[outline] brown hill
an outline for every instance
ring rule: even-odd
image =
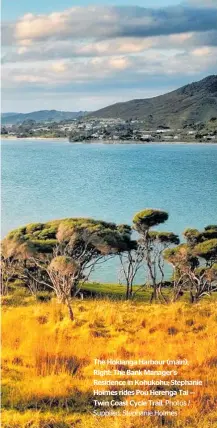
[[[213,117],[217,117],[217,75],[212,75],[200,81],[189,84],[167,94],[148,99],[137,99],[130,101],[115,104],[99,110],[91,114],[91,117],[110,118],[137,119],[143,119],[149,127],[167,126],[172,127],[181,127],[201,122],[206,122]]]

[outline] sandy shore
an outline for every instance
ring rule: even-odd
[[[216,145],[217,141],[166,141],[168,140],[160,141],[154,141],[150,142],[142,141],[128,140],[124,141],[120,140],[93,140],[83,141],[79,142],[79,141],[74,142],[69,140],[68,138],[58,137],[29,137],[19,138],[15,136],[1,136],[1,140],[15,140],[20,141],[18,140],[35,141],[43,141],[50,142],[54,141],[59,142],[68,142],[71,144],[82,144],[86,145],[89,144],[112,145],[119,145],[123,144],[132,145],[146,145],[155,144],[159,145],[164,144],[170,145],[191,144],[206,144]]]
[[[53,141],[69,141],[68,138],[60,137],[25,137],[19,138],[16,136],[1,136],[1,140],[33,140],[41,140],[46,141],[44,140]]]

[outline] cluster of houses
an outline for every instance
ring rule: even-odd
[[[197,129],[191,129],[188,127],[185,129],[172,129],[166,126],[160,126],[156,129],[148,129],[143,120],[134,120],[110,119],[99,119],[92,118],[83,120],[76,124],[70,133],[69,138],[72,142],[95,140],[120,141],[156,142],[170,142],[177,141],[175,142],[190,141],[210,141],[217,142],[217,132],[206,132],[203,134],[199,134]]]
[[[125,120],[118,118],[98,118],[84,117],[81,119],[66,120],[59,122],[44,122],[26,121],[17,125],[3,126],[1,131],[2,135],[21,138],[28,137],[52,137],[67,138],[72,142],[78,142],[94,140],[119,141],[155,142],[160,142],[205,141],[217,142],[217,126],[208,131],[203,125],[198,129],[194,125],[192,128],[188,126],[184,129],[172,129],[166,126],[161,125],[156,129],[149,129],[143,120]]]

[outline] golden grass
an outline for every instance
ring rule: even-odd
[[[154,428],[162,426],[162,420],[154,418],[97,418],[91,415],[93,395],[93,358],[144,359],[173,360],[188,358],[190,366],[180,366],[179,371],[181,379],[198,379],[204,381],[204,387],[194,387],[195,394],[191,400],[191,406],[182,409],[178,418],[172,420],[168,419],[165,426],[197,428],[217,427],[217,414],[216,410],[217,394],[217,354],[216,350],[217,336],[217,312],[215,303],[207,302],[192,306],[182,303],[166,306],[155,305],[151,306],[140,303],[101,301],[78,301],[74,302],[75,322],[69,320],[66,308],[54,300],[48,303],[37,303],[18,307],[4,306],[2,319],[3,405],[2,427],[7,428],[65,428],[69,427],[84,428]]]

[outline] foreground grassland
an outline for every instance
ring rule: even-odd
[[[93,395],[93,358],[146,359],[173,359],[187,358],[190,362],[190,367],[182,366],[179,370],[181,379],[199,379],[204,381],[204,387],[194,387],[195,394],[190,407],[181,410],[181,416],[174,420],[166,420],[163,426],[170,427],[209,428],[217,427],[217,413],[216,409],[217,395],[217,355],[216,351],[217,335],[217,308],[214,302],[205,301],[197,305],[192,305],[182,302],[167,306],[145,304],[139,301],[135,302],[113,301],[107,299],[74,301],[75,321],[71,322],[68,318],[67,310],[54,299],[49,302],[36,302],[33,297],[16,296],[4,299],[2,309],[2,335],[3,349],[2,353],[3,371],[3,405],[2,427],[7,428],[155,428],[162,426],[162,419],[130,418],[97,418],[91,415]]]

